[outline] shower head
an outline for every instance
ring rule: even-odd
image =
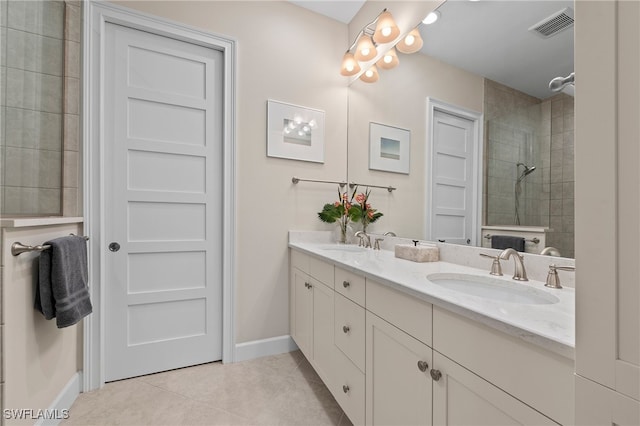
[[[530,174],[536,170],[536,166],[529,166],[525,164],[520,162],[521,163],[517,163],[517,167],[518,167],[522,166],[524,169],[520,175],[518,179],[518,181],[522,180],[522,179]]]
[[[524,169],[523,175],[526,176],[530,174],[534,171],[535,171],[536,167],[537,166],[533,166],[529,167],[525,166],[525,171]]]
[[[565,77],[557,77],[552,80],[549,84],[549,89],[554,92],[558,92],[562,90],[566,86],[570,84],[575,84],[575,74],[573,71],[569,76]]]

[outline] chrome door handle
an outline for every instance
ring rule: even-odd
[[[108,249],[112,252],[116,252],[120,250],[120,244],[116,242],[111,242],[108,247]]]

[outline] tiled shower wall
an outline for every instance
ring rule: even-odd
[[[550,124],[550,117],[543,117],[539,99],[485,78],[485,185],[484,198],[485,214],[484,223],[488,225],[515,225],[515,185],[518,174],[523,169],[516,166],[518,162],[536,166],[536,171],[528,176],[522,183],[522,192],[519,211],[522,224],[548,226],[548,197],[546,197],[546,206],[540,202],[543,179],[541,160],[544,146],[550,146],[550,132],[544,132],[544,118]]]
[[[574,257],[574,213],[574,144],[574,98],[562,93],[548,100],[543,103],[550,103],[551,119],[550,182],[550,201],[549,214],[550,220],[549,225],[551,229],[547,236],[547,245],[558,248],[564,257]]]
[[[485,80],[485,158],[484,223],[490,225],[515,225],[515,184],[519,169],[515,166],[520,162],[537,167],[522,183],[522,193],[520,201],[520,213],[521,225],[541,226],[550,227],[546,244],[558,248],[564,257],[574,257],[574,174],[573,97],[561,93],[543,101],[489,80]]]
[[[79,214],[80,199],[79,183],[80,164],[79,123],[80,101],[80,47],[81,19],[80,2],[51,0],[47,1],[10,1],[0,1],[0,44],[2,48],[1,76],[2,86],[0,133],[0,213],[5,216],[20,215],[42,216],[55,215],[75,216]]]

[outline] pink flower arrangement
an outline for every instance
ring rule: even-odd
[[[377,211],[377,209],[372,208],[371,204],[368,201],[370,194],[370,189],[367,189],[364,193],[360,193],[355,196],[355,200],[360,211],[360,217],[359,219],[363,226],[363,229],[366,233],[366,229],[369,224],[376,222],[379,218],[383,216],[383,213]]]

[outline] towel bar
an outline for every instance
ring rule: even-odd
[[[535,237],[531,239],[525,239],[525,242],[531,242],[535,244],[537,244],[541,241],[536,237]],[[485,237],[483,238],[487,239],[491,239],[492,235],[491,234],[487,234],[483,236]]]
[[[32,246],[23,244],[19,242],[14,242],[11,247],[11,253],[13,256],[17,256],[23,253],[27,252],[42,251],[50,249],[52,247],[49,245],[40,245]],[[88,241],[90,239],[85,236],[83,238]],[[73,235],[75,234],[70,234]]]

